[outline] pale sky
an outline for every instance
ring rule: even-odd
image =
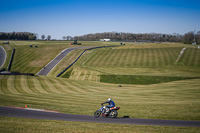
[[[178,33],[183,34],[195,30],[200,31],[200,0],[10,0],[8,1],[1,1],[0,16],[1,19],[0,24],[0,32],[30,32],[37,33],[40,38],[42,34],[46,35],[51,35],[52,39],[62,39],[63,36],[74,36],[87,34],[91,33],[108,32],[116,31],[118,32],[141,33],[165,33],[169,34]]]

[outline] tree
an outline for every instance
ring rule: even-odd
[[[63,36],[63,40],[66,40],[67,37]]]
[[[189,32],[185,34],[184,34],[183,38],[183,42],[187,44],[192,44],[194,41],[194,32],[190,31],[192,32]]]
[[[47,37],[47,40],[50,40],[51,38],[51,36],[49,34]]]
[[[198,31],[196,35],[196,43],[199,44],[200,44],[200,31]]]
[[[41,37],[43,41],[45,39],[45,35],[43,35]]]
[[[70,36],[67,36],[66,38],[67,40],[71,40],[74,39]]]

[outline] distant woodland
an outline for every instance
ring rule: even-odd
[[[187,44],[191,44],[195,42],[198,44],[200,44],[200,31],[196,32],[193,31],[186,33],[183,35],[175,33],[174,34],[170,34],[152,33],[133,33],[115,32],[110,32],[98,33],[88,34],[80,36],[70,37],[72,36],[63,37],[63,40],[73,40],[71,39],[82,41],[98,41],[101,39],[111,39],[111,41],[124,41],[143,42],[182,42]],[[0,40],[36,40],[38,39],[38,35],[34,33],[26,32],[14,32],[8,33],[4,32],[0,32]],[[52,38],[50,37],[52,36],[48,35],[46,40],[50,40]],[[45,36],[43,35],[41,36],[42,40],[45,40]]]
[[[139,34],[133,33],[113,32],[106,32],[102,33],[88,34],[81,36],[75,36],[74,38],[75,40],[86,41],[98,41],[101,39],[110,39],[113,41],[125,41],[142,42],[181,42],[189,44],[192,44],[194,41],[194,37],[196,43],[200,44],[200,31],[198,31],[198,32],[194,34],[194,32],[189,32],[183,35],[177,34],[176,33],[172,34],[168,34],[152,33],[143,33]]]
[[[35,33],[25,32],[12,32],[10,33],[0,32],[0,40],[36,40],[37,39],[36,35],[37,36]]]

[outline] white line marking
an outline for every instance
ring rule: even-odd
[[[187,48],[186,47],[184,48],[180,51],[180,53],[177,58],[176,63],[179,61],[184,52]]]
[[[48,112],[59,113],[58,111],[47,110],[43,109],[37,109],[29,108],[25,108],[23,109],[27,110],[40,111],[44,112]]]

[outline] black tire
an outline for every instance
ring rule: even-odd
[[[110,112],[110,116],[113,118],[116,118],[118,114],[119,113],[115,110],[112,110],[111,114]]]
[[[101,115],[101,111],[98,111],[98,110],[94,113],[94,117],[99,117]]]

